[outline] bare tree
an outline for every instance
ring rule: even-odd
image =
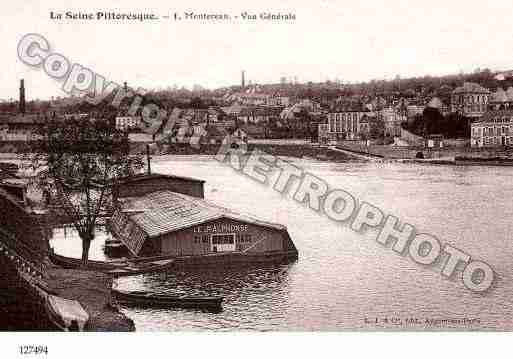
[[[78,233],[82,241],[82,265],[87,266],[91,242],[94,240],[99,218],[111,212],[113,203],[113,189],[120,178],[134,174],[142,165],[142,160],[138,155],[129,155],[129,143],[127,135],[114,127],[114,119],[95,119],[87,117],[66,119],[58,118],[47,119],[39,130],[39,139],[33,142],[31,146],[30,163],[34,169],[43,169],[38,177],[40,185],[44,188],[44,192],[52,197],[46,202],[51,203],[52,213],[60,220],[72,225]]]

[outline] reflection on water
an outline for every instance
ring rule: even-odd
[[[64,256],[76,258],[81,258],[82,249],[80,239],[75,229],[70,226],[65,226],[67,227],[54,228],[52,238],[50,242],[50,246],[53,247],[56,253]],[[105,260],[110,258],[104,254],[103,248],[106,239],[112,237],[105,231],[100,229],[96,231],[95,239],[91,244],[89,255],[89,259]]]
[[[283,319],[278,313],[283,312],[287,305],[288,299],[288,266],[276,266],[264,268],[254,268],[228,269],[197,271],[181,271],[177,273],[158,274],[118,279],[118,289],[137,289],[152,290],[172,295],[219,295],[224,297],[222,313],[216,314],[180,309],[171,310],[174,314],[162,316],[156,323],[152,323],[148,330],[187,330],[200,329],[249,330],[257,328],[264,329],[271,329]],[[128,315],[137,322],[138,318],[147,322],[147,310],[128,308],[124,308]],[[152,312],[166,313],[168,310],[156,310]],[[202,318],[209,318],[205,323]],[[172,318],[179,317],[179,321]]]
[[[498,279],[495,288],[486,294],[475,294],[465,289],[458,278],[449,280],[441,277],[439,268],[422,267],[342,225],[334,223],[290,199],[290,195],[283,196],[236,173],[231,169],[205,157],[176,158],[154,160],[153,167],[156,172],[181,174],[206,180],[205,197],[224,206],[251,213],[263,219],[286,225],[299,251],[299,260],[294,264],[283,266],[181,272],[118,279],[120,289],[148,289],[180,294],[209,294],[226,296],[222,312],[217,314],[198,311],[123,308],[124,312],[135,321],[138,330],[290,330],[407,329],[411,330],[436,329],[513,329],[513,275],[510,262],[513,257],[512,228],[513,168],[429,166],[393,163],[349,163],[335,164],[310,161],[296,163],[329,182],[331,186],[345,189],[359,199],[367,201],[413,225],[420,231],[434,234],[444,243],[449,243],[465,251],[473,257],[487,261],[497,272]],[[80,257],[80,244],[75,238],[64,240],[62,230],[53,242],[58,253]],[[471,325],[449,324],[439,327],[425,327],[424,319],[465,319],[479,319],[479,323]],[[106,235],[102,233],[92,246],[92,257],[103,259],[102,243]],[[419,318],[423,325],[391,324],[394,318]],[[368,324],[365,319],[379,318],[378,323]]]

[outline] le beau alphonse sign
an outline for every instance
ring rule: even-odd
[[[244,224],[209,224],[205,225],[201,225],[193,228],[193,233],[219,233],[240,232],[246,232],[248,229],[248,225]]]

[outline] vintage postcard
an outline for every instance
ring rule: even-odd
[[[214,347],[219,333],[270,333],[385,332],[510,332],[513,328],[513,43],[509,2],[471,3],[460,1],[219,1],[22,1],[5,3],[1,15],[0,138],[0,330],[6,332],[137,332],[124,341],[136,341],[140,333],[208,333]],[[51,357],[58,349],[44,340],[25,340],[13,350],[20,357]]]

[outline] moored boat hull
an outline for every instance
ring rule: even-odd
[[[222,308],[223,297],[215,296],[171,296],[159,294],[155,294],[144,292],[129,292],[117,290],[113,290],[112,293],[118,303],[143,307],[173,308],[196,309],[201,309],[219,312]]]

